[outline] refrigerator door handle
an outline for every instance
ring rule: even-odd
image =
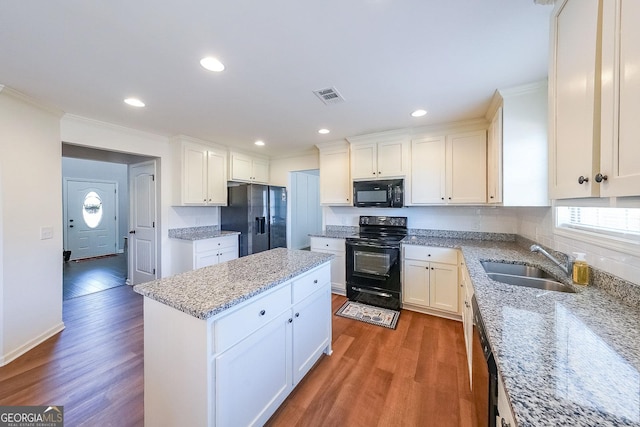
[[[260,221],[260,217],[256,217],[255,219],[255,223],[254,234],[257,234],[255,235],[261,234]]]
[[[261,234],[265,234],[266,232],[266,217],[261,217],[260,221],[261,223],[260,222],[261,229],[260,227],[261,233]]]

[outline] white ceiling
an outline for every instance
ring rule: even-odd
[[[535,5],[533,0],[186,0],[113,0],[105,1],[65,0],[61,1],[1,1],[0,5],[0,83],[70,113],[169,136],[182,134],[274,156],[309,149],[314,144],[377,131],[428,125],[483,117],[495,89],[532,82],[547,77],[548,21],[552,6]],[[313,90],[335,86],[347,102],[327,106],[314,96]],[[198,63],[206,55],[217,56],[227,67],[223,73],[206,72]],[[123,104],[124,97],[137,96],[148,105],[140,110]],[[408,115],[416,108],[425,108],[430,114],[416,120]],[[268,145],[258,149],[252,143],[261,138]],[[332,130],[327,136],[316,133],[322,126]]]

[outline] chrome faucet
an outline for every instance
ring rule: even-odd
[[[539,252],[545,256],[559,267],[563,271],[568,275],[566,276],[571,276],[574,262],[572,257],[566,254],[567,260],[565,264],[564,264],[559,261],[540,246],[535,244],[530,247],[531,252]]]

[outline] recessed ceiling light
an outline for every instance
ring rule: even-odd
[[[210,57],[206,57],[201,59],[200,64],[206,69],[210,71],[219,72],[223,71],[225,68],[224,64],[217,59],[218,58]]]
[[[138,107],[145,107],[145,103],[140,100],[136,98],[127,98],[123,101],[127,104],[131,106]]]
[[[260,140],[257,141],[256,140],[254,144],[258,146],[263,146],[265,145],[264,141]]]
[[[426,115],[427,113],[427,111],[422,109],[420,109],[413,111],[411,114],[412,117],[421,117]]]
[[[318,132],[320,134],[326,134],[330,133],[330,130],[325,128],[321,128],[323,129],[319,129]]]

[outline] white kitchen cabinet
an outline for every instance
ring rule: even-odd
[[[473,343],[473,310],[471,302],[473,295],[473,288],[467,268],[463,263],[461,266],[461,278],[462,300],[462,313],[463,329],[468,367],[470,385],[471,387],[473,358],[472,359]]]
[[[293,335],[293,385],[297,385],[313,366],[329,344],[331,323],[326,321],[327,314],[331,315],[331,293],[329,288],[321,283],[322,288],[293,306]]]
[[[544,80],[514,87],[496,90],[486,117],[490,122],[487,141],[487,187],[488,203],[506,206],[549,206],[548,183],[548,82]]]
[[[550,157],[550,192],[553,199],[589,197],[640,196],[640,146],[637,142],[640,126],[637,117],[640,112],[640,76],[635,70],[640,59],[640,49],[637,43],[640,31],[636,24],[640,16],[640,6],[638,2],[623,0],[600,2],[596,0],[563,0],[556,5],[551,22],[552,51],[550,65],[551,108]]]
[[[599,174],[604,177],[600,185],[600,196],[640,196],[640,119],[640,74],[638,70],[640,62],[640,27],[638,23],[640,19],[640,2],[633,0],[604,1],[602,19],[602,62],[601,115],[600,164],[593,179],[597,180]]]
[[[438,248],[415,245],[403,245],[402,294],[403,308],[451,317],[451,314],[459,314],[458,254],[457,250],[446,248]]]
[[[144,298],[145,352],[154,356],[145,359],[145,423],[149,425],[195,425],[199,426],[264,425],[303,377],[324,353],[331,354],[331,326],[330,277],[329,264],[326,263],[205,320],[194,317],[149,298]]]
[[[216,356],[214,360],[215,365],[212,370],[216,375],[215,406],[216,426],[229,426],[233,425],[244,426],[264,424],[272,414],[274,408],[280,405],[293,388],[291,364],[292,350],[290,311],[286,311],[262,328],[252,334],[230,349]]]
[[[368,136],[367,137],[347,138],[351,143],[350,157],[351,165],[351,178],[354,180],[367,180],[383,178],[402,177],[408,175],[409,167],[409,144],[408,139],[404,136],[395,137],[389,139],[388,137],[383,140],[375,140],[382,137]]]
[[[176,197],[175,204],[186,206],[192,205],[204,206],[208,205],[217,206],[227,204],[227,153],[226,149],[196,142],[193,138],[179,137],[174,142],[175,163],[179,178],[175,182],[174,188]]]
[[[501,375],[498,374],[498,400],[497,398],[498,414],[496,420],[496,426],[503,427],[516,427],[517,425],[513,414],[509,402]]]
[[[312,252],[328,253],[334,255],[334,257],[331,261],[331,288],[332,292],[337,294],[346,295],[346,244],[345,239],[340,239],[320,237],[312,237],[310,239],[310,248]]]
[[[269,178],[269,164],[268,160],[250,156],[241,153],[231,152],[230,157],[229,180],[233,181],[255,183],[268,184]]]
[[[411,204],[416,205],[445,204],[481,204],[486,203],[487,176],[486,172],[487,160],[486,131],[480,130],[452,134],[444,136],[431,136],[412,140],[411,171]]]
[[[327,144],[317,145],[319,152],[320,199],[321,205],[339,206],[340,205],[353,205],[352,196],[352,184],[350,176],[350,166],[349,145],[346,143],[333,143]]]
[[[172,257],[174,274],[197,269],[238,258],[238,235],[233,234],[209,239],[194,240],[172,239],[173,249],[173,255]]]
[[[487,194],[488,198],[487,202],[490,204],[498,204],[502,203],[502,192],[503,188],[502,184],[503,174],[502,151],[503,133],[503,110],[501,106],[496,109],[491,119],[487,134]]]

